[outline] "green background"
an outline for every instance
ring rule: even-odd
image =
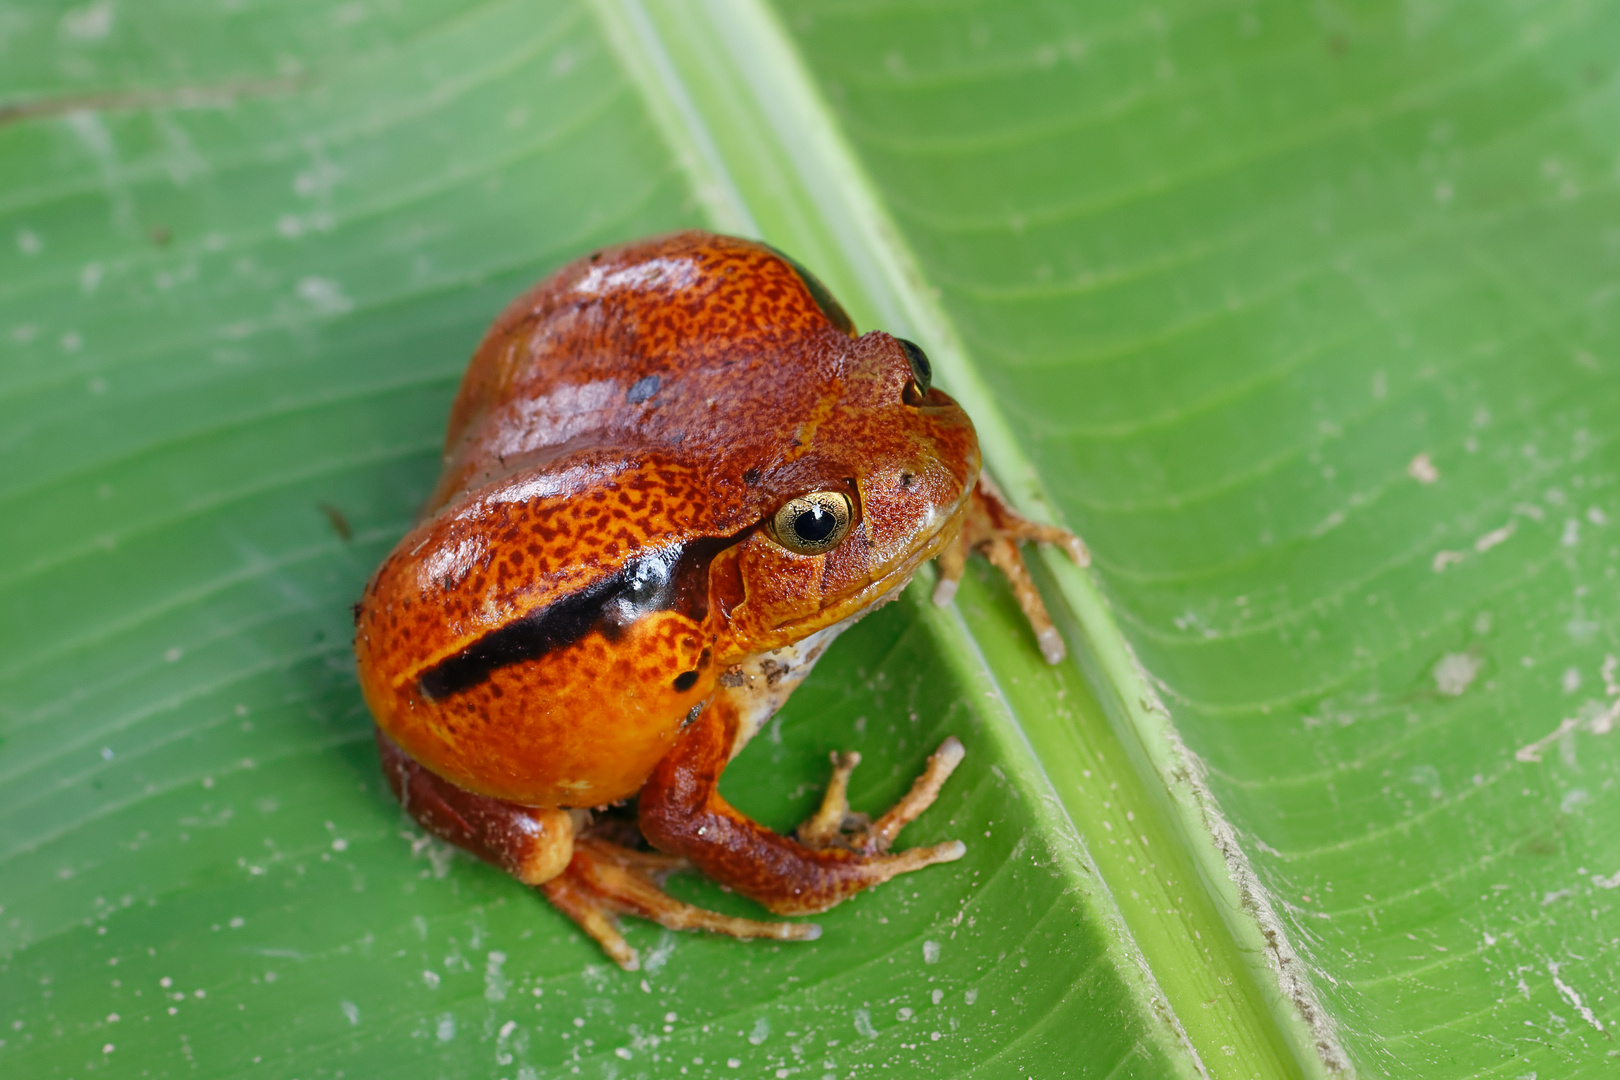
[[[1599,3],[778,3],[111,2],[0,4],[0,1072],[20,1076],[570,1076],[769,1075],[1598,1077],[1619,1068],[1620,831],[1617,822],[1616,406],[1620,406],[1620,11]],[[830,748],[861,749],[855,805],[885,806],[947,732],[969,745],[967,763],[905,841],[967,840],[968,859],[884,886],[827,915],[814,945],[742,944],[630,927],[648,970],[626,977],[529,891],[420,835],[381,788],[349,657],[349,604],[432,483],[446,407],[472,344],[509,296],[569,258],[614,241],[694,224],[764,234],[822,274],[858,320],[920,340],[981,427],[989,465],[1019,502],[1084,534],[1096,557],[1088,575],[1048,558],[1041,575],[1076,662],[1047,670],[1000,584],[978,566],[954,609],[933,609],[920,586],[848,634],[726,778],[737,803],[782,829],[814,805]],[[679,893],[739,913],[750,905],[688,878]]]

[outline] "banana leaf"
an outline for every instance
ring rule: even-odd
[[[9,1076],[947,1076],[1606,1076],[1616,1067],[1620,871],[1614,726],[1620,715],[1615,315],[1620,12],[1583,2],[1082,4],[357,0],[343,4],[96,0],[0,7],[0,1005],[0,1071]],[[814,944],[739,943],[626,924],[644,970],[624,974],[529,889],[421,833],[382,785],[350,659],[350,604],[433,484],[447,406],[472,345],[507,298],[565,261],[605,244],[686,226],[764,237],[824,277],[858,322],[918,340],[978,424],[989,470],[1019,505],[1088,539],[1090,571],[1044,555],[1035,567],[1072,659],[1049,668],[1002,582],[976,564],[952,608],[934,607],[923,580],[846,635],[725,776],[728,798],[780,830],[815,806],[832,749],[861,751],[851,801],[869,811],[891,803],[946,733],[968,745],[967,761],[904,843],[965,839],[966,859],[889,883],[826,914]],[[671,891],[726,912],[759,910],[693,876]]]

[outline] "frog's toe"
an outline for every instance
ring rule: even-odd
[[[854,751],[836,752],[831,753],[833,771],[820,807],[795,830],[795,838],[807,847],[817,851],[832,846],[848,846],[846,836],[852,831],[864,832],[869,822],[864,816],[852,814],[847,799],[848,782],[854,769],[861,761],[860,753]]]
[[[760,937],[782,941],[809,941],[820,937],[820,927],[813,924],[756,921],[724,915],[688,904],[666,894],[655,882],[685,862],[654,853],[643,853],[587,835],[576,842],[573,858],[562,874],[540,886],[549,901],[578,924],[624,970],[637,970],[640,959],[618,929],[617,915],[634,915],[673,930],[702,930],[746,940]]]
[[[870,828],[868,833],[870,850],[886,852],[900,831],[933,804],[949,777],[965,756],[965,747],[955,736],[949,736],[928,760],[923,772],[917,777],[908,793],[875,823]],[[959,842],[951,842],[960,850],[954,855],[938,857],[933,861],[950,861],[961,857],[966,848]],[[952,845],[945,844],[936,846],[942,850]]]

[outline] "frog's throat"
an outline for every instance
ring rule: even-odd
[[[833,640],[867,613],[870,608],[860,610],[838,622],[780,648],[750,655],[721,674],[715,698],[723,697],[734,707],[739,721],[730,756],[735,757],[764,724],[777,712],[796,688],[806,678]]]

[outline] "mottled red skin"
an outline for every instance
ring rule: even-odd
[[[854,338],[823,313],[795,269],[763,245],[691,231],[606,250],[565,267],[513,303],[494,324],[473,358],[452,411],[443,474],[418,524],[375,573],[357,610],[356,648],[363,691],[381,730],[413,760],[459,789],[529,807],[592,807],[636,795],[674,746],[684,721],[715,694],[718,674],[744,658],[788,644],[865,609],[891,592],[955,535],[981,464],[971,421],[946,394],[906,395],[912,369],[898,340],[879,331]],[[433,700],[417,686],[421,674],[492,632],[604,580],[649,548],[702,538],[729,542],[710,565],[704,600],[644,618],[615,641],[596,631],[541,657],[501,667],[476,687]],[[819,490],[844,490],[855,504],[855,522],[847,540],[823,555],[798,555],[774,543],[762,525],[789,498]],[[677,690],[675,677],[693,670],[696,681]]]

